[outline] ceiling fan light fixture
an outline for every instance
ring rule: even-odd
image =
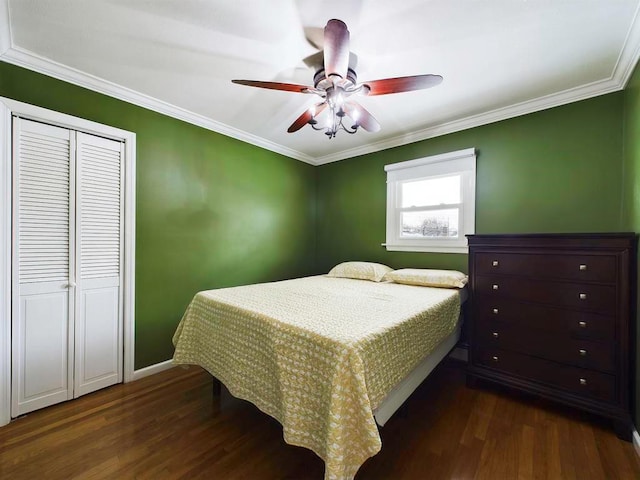
[[[367,110],[349,98],[356,95],[374,96],[405,92],[429,88],[437,85],[442,82],[442,76],[429,74],[376,80],[357,84],[356,61],[351,61],[356,57],[349,50],[350,34],[345,23],[336,19],[331,19],[324,29],[324,51],[312,56],[317,69],[313,78],[313,87],[288,83],[245,80],[231,80],[237,84],[268,89],[318,95],[323,100],[305,111],[290,125],[287,131],[292,134],[308,123],[315,130],[323,131],[330,138],[334,138],[338,131],[342,130],[350,134],[356,133],[360,127],[369,132],[376,132],[380,130],[380,124]],[[321,127],[316,118],[328,107],[327,127]],[[350,118],[351,124],[345,123],[345,118]],[[320,54],[322,58],[322,65],[318,65]]]
[[[318,120],[318,116],[323,110],[316,112],[317,106],[310,107],[307,111],[309,115],[308,119],[306,123],[310,125],[313,130],[324,132],[329,139],[334,138],[339,131],[343,131],[352,134],[356,133],[360,125],[357,122],[357,115],[349,115],[344,109],[342,105],[333,105],[329,104],[329,108],[324,120],[322,122]],[[347,118],[351,118],[351,123],[348,122]],[[320,105],[327,105],[327,101]]]

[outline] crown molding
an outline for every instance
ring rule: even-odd
[[[311,164],[315,164],[315,159],[304,153],[267,140],[182,108],[103,79],[53,61],[24,49],[13,47],[9,47],[4,53],[0,54],[0,60],[100,93],[186,122],[292,158]]]
[[[606,80],[589,84],[509,106],[496,109],[483,113],[425,128],[417,131],[386,139],[359,147],[316,158],[315,165],[321,165],[338,161],[432,138],[528,114],[621,90],[622,86],[612,80]]]
[[[613,71],[612,79],[619,83],[621,90],[625,88],[637,64],[640,57],[640,4],[637,8],[629,30],[625,39],[624,44]]]
[[[6,53],[11,47],[11,34],[10,21],[8,0],[0,0],[0,57]]]

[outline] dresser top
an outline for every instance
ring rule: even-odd
[[[487,234],[467,235],[469,246],[495,246],[520,248],[525,247],[548,248],[610,248],[621,249],[635,248],[638,236],[635,232],[605,232],[603,233],[538,233],[516,234]]]

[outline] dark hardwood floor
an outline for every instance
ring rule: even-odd
[[[176,368],[129,384],[112,387],[90,395],[27,415],[0,429],[0,479],[101,479],[323,479],[323,462],[310,451],[284,444],[280,424],[246,402],[231,401],[224,396],[212,399],[212,379],[203,370],[193,366],[187,370]],[[465,387],[463,371],[458,364],[448,363],[438,368],[381,431],[383,450],[363,465],[355,479],[577,479],[640,479],[640,462],[631,444],[620,440],[613,433],[607,421],[535,398],[516,394],[486,385],[476,390]]]

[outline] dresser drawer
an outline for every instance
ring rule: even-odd
[[[502,323],[498,321],[488,321],[478,320],[474,337],[478,346],[512,351],[526,354],[576,366],[611,373],[615,371],[615,355],[611,344],[579,339],[573,339],[540,330],[526,330],[510,324]]]
[[[539,383],[561,388],[565,390],[610,402],[615,401],[615,376],[571,366],[559,364],[555,362],[513,352],[498,349],[478,348],[474,352],[474,364],[481,365],[496,370],[519,376],[527,379],[531,379]]]
[[[616,290],[615,286],[605,285],[585,284],[556,282],[534,279],[494,276],[483,276],[479,275],[475,277],[474,293],[492,298],[506,298],[573,308],[581,310],[605,313],[614,313],[616,309]]]
[[[582,282],[614,283],[616,279],[616,257],[611,255],[545,254],[523,254],[477,252],[475,256],[475,272],[480,275],[491,275],[495,274],[514,275],[543,278],[554,278]]]
[[[616,321],[615,317],[588,312],[568,310],[540,304],[526,303],[493,295],[488,296],[478,295],[474,298],[474,313],[478,321],[487,321],[496,320],[514,325],[525,330],[542,330],[568,338],[581,338],[609,342],[613,342],[615,338],[615,329]]]

